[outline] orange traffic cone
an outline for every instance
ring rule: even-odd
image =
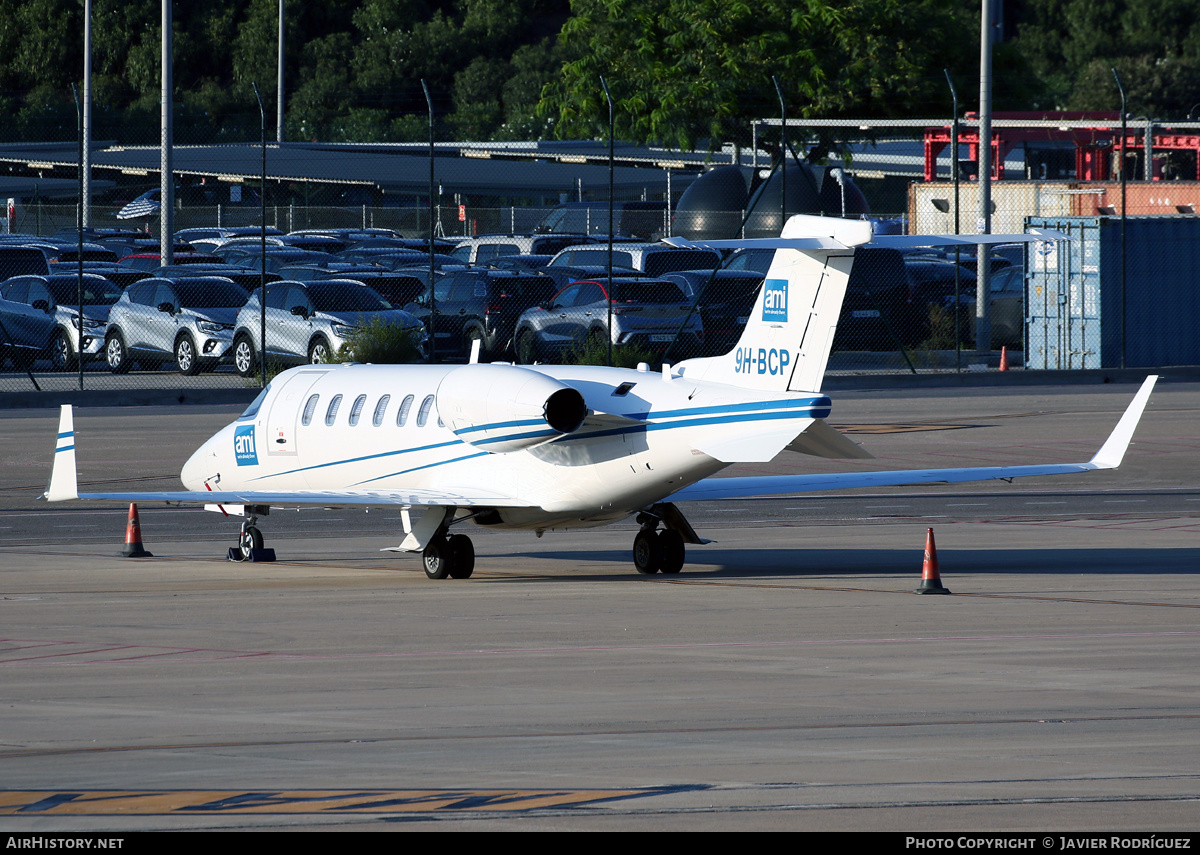
[[[934,540],[933,531],[931,527],[927,531],[927,536],[922,571],[922,579],[920,587],[913,592],[919,594],[949,594],[952,592],[942,585],[938,569],[938,562]]]
[[[1006,346],[1002,346],[999,365],[999,371],[1008,371],[1009,367]]]
[[[129,509],[125,543],[125,547],[122,552],[123,556],[132,558],[151,557],[153,555],[144,549],[141,538],[140,522],[136,504],[132,502]]]

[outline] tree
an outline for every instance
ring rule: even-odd
[[[965,63],[963,28],[970,20],[956,0],[799,0],[762,0],[753,4],[740,0],[574,0],[571,17],[559,37],[566,60],[561,77],[544,88],[542,110],[555,119],[559,136],[591,136],[606,133],[607,105],[597,79],[604,74],[617,100],[621,136],[688,147],[706,136],[717,144],[749,119],[778,114],[776,95],[770,79],[775,74],[783,83],[795,115],[831,117],[904,115],[946,100],[941,68]]]
[[[1012,46],[1024,56],[1040,84],[1040,96],[1034,106],[1049,109],[1116,109],[1120,98],[1110,69],[1116,67],[1128,94],[1129,110],[1162,118],[1185,115],[1200,97],[1200,24],[1192,0],[1027,0]]]

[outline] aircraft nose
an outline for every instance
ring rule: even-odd
[[[184,465],[181,472],[181,480],[186,489],[194,491],[200,491],[205,489],[205,481],[220,473],[219,457],[217,451],[219,440],[225,430],[203,443],[191,456]]]

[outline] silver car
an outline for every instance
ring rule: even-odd
[[[102,351],[104,332],[110,308],[121,296],[120,289],[102,276],[84,273],[81,296],[78,275],[16,276],[0,285],[0,338],[16,364],[28,365],[40,358],[48,358],[54,370],[63,371],[73,368],[81,352],[85,362]],[[79,315],[80,299],[83,304],[82,324]]]
[[[134,361],[144,368],[156,367],[165,362],[174,361],[182,374],[193,375],[202,369],[209,370],[230,356],[236,312],[247,302],[247,292],[229,279],[221,277],[191,277],[177,279],[149,278],[131,285],[111,309],[105,340],[105,359],[110,370],[116,373],[127,372]]]
[[[327,279],[307,281],[280,281],[267,285],[266,328],[266,351],[268,362],[295,364],[321,362],[327,354],[335,354],[361,324],[374,319],[413,330],[419,339],[422,353],[427,345],[427,336],[424,326],[411,313],[395,309],[373,289],[351,279]],[[233,362],[240,375],[249,376],[255,372],[262,350],[262,311],[256,290],[237,317],[233,351]]]
[[[675,283],[659,279],[614,279],[613,286],[611,343],[616,347],[635,346],[661,355],[680,334],[680,345],[674,352],[681,358],[697,354],[704,337],[700,313],[692,310],[690,301]],[[515,333],[517,362],[528,364],[538,361],[555,361],[569,355],[586,342],[597,346],[609,340],[609,304],[606,281],[580,280],[570,284],[547,303],[527,310],[518,320]]]

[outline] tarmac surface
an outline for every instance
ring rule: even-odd
[[[237,564],[220,561],[238,525],[200,510],[143,507],[141,531],[154,559],[119,558],[126,509],[32,502],[47,478],[57,414],[50,410],[0,412],[0,829],[35,832],[203,828],[618,830],[1195,830],[1200,823],[1200,578],[1200,385],[1160,383],[1121,470],[1073,477],[688,506],[689,520],[716,544],[691,548],[682,575],[638,577],[629,557],[634,525],[567,533],[473,532],[478,564],[472,580],[428,581],[415,558],[377,551],[397,541],[395,514],[274,513],[262,523],[277,564]],[[878,456],[875,461],[823,461],[792,455],[730,474],[1085,460],[1098,448],[1136,386],[835,393],[832,421]],[[236,414],[237,407],[85,408],[75,413],[81,483],[172,490],[189,451]],[[927,528],[935,528],[941,575],[952,596],[914,596]]]

